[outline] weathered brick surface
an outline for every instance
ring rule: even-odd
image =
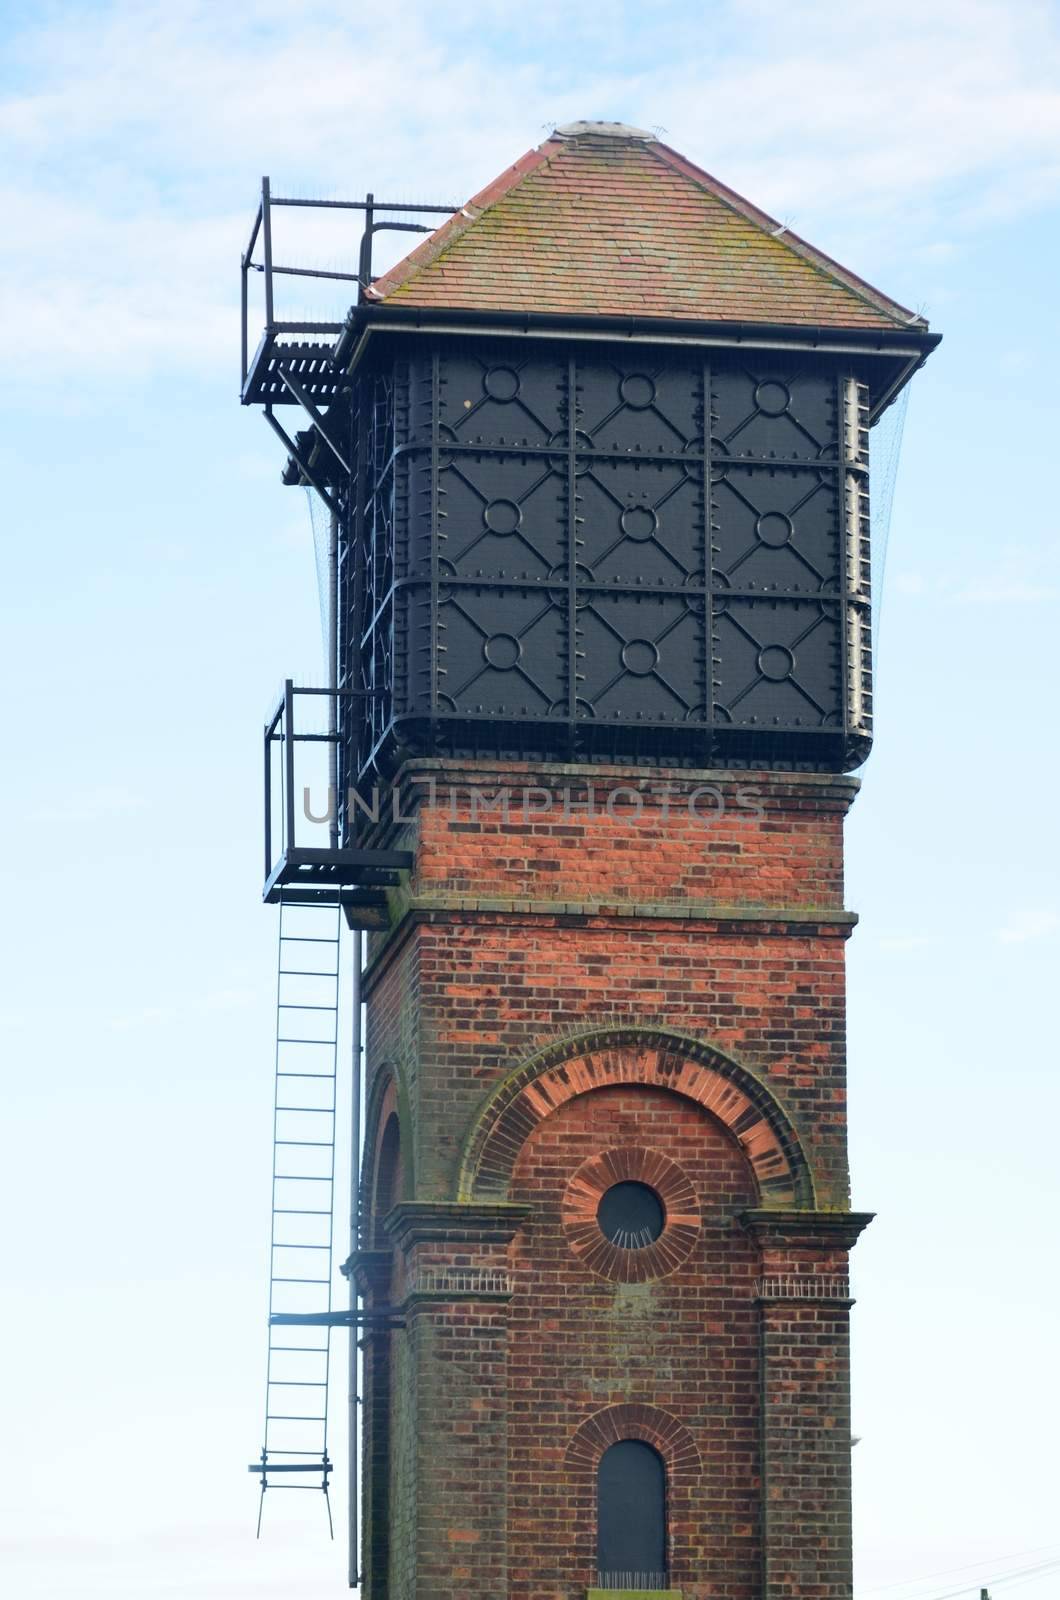
[[[655,1442],[668,1462],[673,1581],[692,1600],[848,1600],[850,1547],[846,1303],[835,1298],[855,1229],[804,1224],[807,1211],[841,1220],[847,1206],[843,948],[852,920],[842,912],[842,818],[856,787],[850,780],[791,774],[695,774],[501,766],[458,771],[424,761],[405,774],[401,840],[417,852],[410,885],[394,898],[391,932],[372,937],[367,981],[370,1149],[386,1109],[400,1111],[403,1188],[386,1230],[370,1193],[364,1244],[392,1252],[388,1293],[408,1295],[407,1330],[387,1336],[387,1357],[369,1361],[366,1403],[368,1594],[371,1600],[503,1595],[515,1600],[574,1600],[593,1578],[595,1462],[609,1426]],[[658,1149],[683,1170],[698,1198],[701,1231],[666,1274],[633,1284],[596,1274],[572,1246],[563,1201],[572,1172],[615,1146]],[[696,1051],[709,1047],[727,1065],[741,1104],[728,1120],[660,1081],[667,1058],[697,1073]],[[754,1174],[765,1103],[800,1175],[794,1197],[771,1198]],[[452,1273],[509,1271],[513,1294],[416,1292]],[[471,798],[474,781],[489,795],[531,783],[553,790],[553,809],[485,808]],[[725,815],[706,828],[688,815],[688,793],[709,785],[720,795]],[[605,795],[623,785],[642,799],[577,810],[589,779]],[[517,1074],[528,1083],[526,1108],[495,1116]],[[523,1203],[528,1214],[498,1223],[484,1199]],[[777,1284],[795,1279],[801,1300],[780,1299]],[[633,1079],[604,1082],[607,1061]]]
[[[848,1314],[847,1306],[779,1301],[761,1307],[761,1355],[763,1370],[763,1443],[765,1590],[768,1600],[844,1600],[852,1594],[851,1540],[848,1508],[850,1495],[850,1394]]]
[[[509,1361],[511,1418],[510,1583],[511,1600],[573,1595],[595,1578],[595,1458],[567,1460],[572,1437],[586,1421],[609,1406],[634,1401],[681,1422],[697,1445],[700,1469],[669,1465],[673,1584],[689,1594],[751,1600],[759,1568],[757,1314],[753,1295],[758,1253],[736,1219],[756,1198],[747,1164],[728,1136],[699,1108],[661,1090],[607,1088],[569,1102],[533,1132],[516,1168],[513,1196],[534,1205],[516,1245],[516,1291],[512,1306]],[[632,1143],[662,1150],[685,1171],[697,1195],[703,1220],[694,1252],[672,1275],[644,1283],[616,1283],[589,1273],[569,1246],[560,1215],[569,1175],[598,1150]]]
[[[513,765],[499,768],[476,786],[448,780],[446,771],[408,774],[406,799],[417,789],[429,797],[432,777],[436,803],[422,806],[415,883],[416,892],[541,899],[555,902],[664,903],[678,907],[701,899],[731,905],[838,908],[842,905],[842,819],[856,785],[849,779],[791,780],[771,773],[765,782],[753,774],[696,780],[677,770],[642,773],[606,767],[585,776],[579,769],[555,772],[543,783],[541,770]]]

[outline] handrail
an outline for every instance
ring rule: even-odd
[[[457,214],[461,206],[378,201],[369,193],[364,200],[322,200],[272,194],[269,176],[263,176],[261,183],[261,194],[247,246],[240,259],[241,285],[241,393],[245,387],[249,369],[249,299],[248,276],[251,271],[261,272],[265,279],[265,332],[268,337],[279,331],[311,330],[312,324],[277,324],[275,317],[274,279],[278,275],[351,282],[359,286],[362,296],[371,278],[372,241],[376,232],[384,230],[431,232],[433,227],[418,223],[376,219],[379,213],[443,216]],[[364,212],[366,224],[358,253],[358,271],[354,273],[279,264],[273,260],[272,211],[276,207]],[[256,263],[252,257],[260,235],[262,240],[263,260]],[[340,325],[320,324],[320,328],[325,331]]]
[[[282,856],[296,846],[295,780],[297,776],[295,761],[296,746],[318,744],[340,745],[343,737],[341,730],[298,732],[295,702],[301,697],[330,698],[336,707],[340,700],[356,702],[378,698],[384,690],[333,688],[322,686],[296,686],[292,680],[286,679],[280,696],[264,726],[264,815],[265,877],[268,881]],[[274,848],[273,781],[273,758],[275,745],[280,745],[282,761],[281,771],[282,821],[279,848]]]

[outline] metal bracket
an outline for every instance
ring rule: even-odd
[[[288,1325],[341,1327],[374,1326],[383,1324],[404,1326],[403,1308],[386,1307],[375,1310],[353,1311],[349,1309],[325,1313],[274,1313],[269,1320],[271,1326]]]
[[[338,514],[338,503],[320,483],[302,456],[297,446],[274,416],[271,405],[266,405],[264,409],[265,419],[281,440],[305,477],[332,513]]]
[[[323,416],[301,387],[281,366],[278,370],[278,376],[307,413],[324,442],[333,453],[345,473],[352,474],[352,468],[327,431]]]

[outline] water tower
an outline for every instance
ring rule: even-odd
[[[274,208],[305,203],[264,192],[244,266],[244,403],[260,405],[286,448],[285,482],[310,486],[328,512],[329,682],[286,691],[266,729],[266,898],[282,905],[269,1405],[262,1483],[327,1485],[327,1329],[350,1325],[364,1348],[361,1485],[353,1474],[351,1572],[370,1600],[561,1599],[618,1592],[743,1600],[849,1600],[851,1581],[847,1254],[869,1217],[850,1211],[846,1146],[843,946],[856,918],[842,904],[842,823],[872,738],[869,469],[871,429],[938,341],[925,324],[643,130],[588,121],[561,128],[445,220],[395,268],[373,277],[372,240],[381,227],[426,230],[431,208],[333,201],[365,216],[354,308],[340,326],[279,321],[274,285],[295,267],[272,260]],[[354,1207],[349,1310],[332,1308],[338,920],[357,931],[355,1016],[365,1006],[363,1105],[357,1088],[351,1138],[362,1154]],[[249,274],[263,268],[267,326],[252,358],[246,334]],[[334,804],[303,814],[303,773],[323,754]]]

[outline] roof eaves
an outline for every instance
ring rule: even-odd
[[[665,144],[656,142],[646,147],[657,157],[710,192],[717,199],[773,237],[779,239],[797,255],[841,284],[873,308],[892,318],[899,327],[927,329],[929,325],[924,317],[897,302],[858,276],[717,179]]]

